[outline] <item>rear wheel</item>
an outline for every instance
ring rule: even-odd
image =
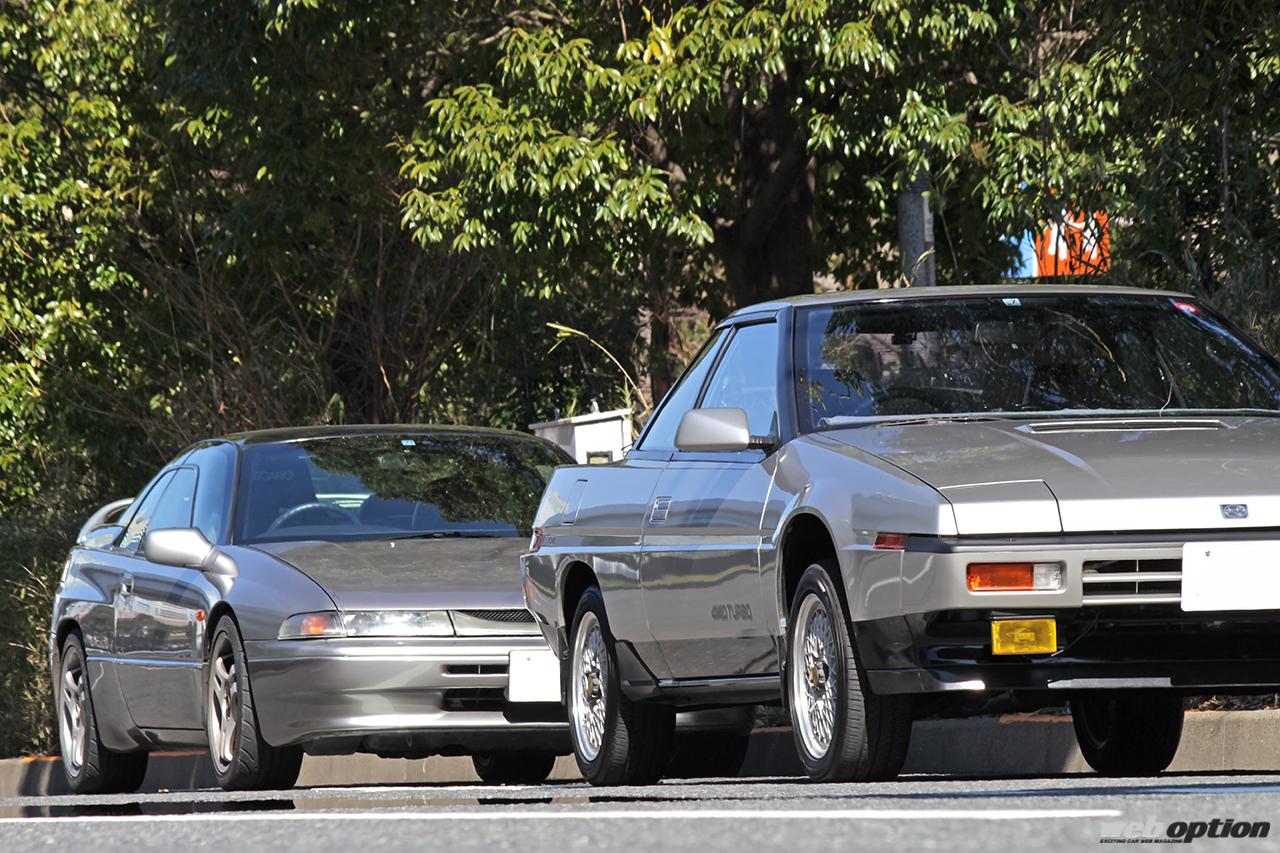
[[[230,616],[223,616],[217,624],[210,650],[206,690],[207,731],[211,760],[220,786],[227,790],[264,790],[290,788],[297,782],[304,751],[300,746],[274,747],[261,738],[241,640],[236,624]]]
[[[534,751],[480,753],[472,756],[473,767],[481,780],[489,784],[500,785],[506,784],[529,785],[541,784],[551,775],[556,759],[556,755],[548,752]]]
[[[78,635],[72,634],[66,640],[61,651],[56,694],[55,698],[61,756],[65,778],[73,791],[82,794],[132,793],[142,786],[149,758],[146,752],[121,753],[110,750],[101,742],[93,704],[82,641]]]
[[[1180,744],[1184,715],[1184,703],[1180,695],[1158,690],[1122,690],[1077,694],[1070,701],[1073,724],[1081,751],[1088,764],[1100,774],[1112,776],[1136,776],[1155,775],[1166,769],[1172,761]]]
[[[675,715],[673,708],[664,705],[634,703],[623,695],[620,688],[614,643],[600,590],[592,586],[580,599],[573,621],[568,700],[571,733],[576,760],[584,779],[595,786],[651,784],[659,780],[670,755]]]
[[[833,560],[810,565],[800,580],[790,611],[786,684],[797,752],[807,775],[813,780],[824,782],[888,780],[897,776],[905,760],[912,726],[912,707],[909,696],[879,696],[871,690],[860,661],[847,618],[837,590],[838,572]]]

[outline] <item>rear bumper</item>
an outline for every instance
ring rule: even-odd
[[[1074,690],[1120,688],[1162,688],[1186,691],[1276,692],[1280,683],[1280,613],[1261,611],[1230,613],[1183,613],[1177,605],[1147,604],[1120,606],[1093,606],[1073,609],[953,610],[861,622],[856,626],[860,655],[874,691],[887,694],[963,691],[985,692]],[[1053,616],[1057,621],[1059,651],[1051,655],[995,655],[991,653],[990,622],[996,616]]]
[[[305,744],[309,751],[326,753],[369,752],[390,755],[462,754],[490,749],[541,749],[566,754],[570,749],[564,707],[553,703],[512,703],[505,698],[511,651],[546,649],[540,637],[442,638],[403,640],[375,638],[351,638],[324,640],[246,641],[245,648],[262,736],[272,745]]]

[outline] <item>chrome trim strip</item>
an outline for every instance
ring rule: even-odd
[[[1116,605],[1139,604],[1177,604],[1181,602],[1181,594],[1151,593],[1138,593],[1136,594],[1096,595],[1086,595],[1083,599],[1084,605]]]
[[[1133,688],[1172,687],[1171,677],[1136,677],[1132,678],[1122,677],[1100,677],[1098,678],[1083,678],[1065,679],[1049,681],[1048,685],[1049,689],[1087,689],[1110,688]]]
[[[86,655],[87,659],[95,662],[153,666],[175,666],[197,668],[203,667],[204,663],[200,662],[147,659],[141,658],[122,658],[118,657]]]
[[[659,679],[657,685],[661,688],[684,687],[713,687],[734,685],[765,686],[781,685],[780,675],[775,675],[761,676],[739,676],[708,678],[674,679]]]
[[[1141,572],[1107,573],[1085,570],[1082,579],[1084,584],[1150,582],[1177,582],[1182,580],[1182,572]]]

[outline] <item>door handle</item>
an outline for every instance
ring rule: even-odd
[[[126,573],[122,576],[120,588],[121,595],[130,595],[133,589],[134,577],[131,573]]]
[[[650,517],[650,523],[659,523],[663,522],[667,519],[671,503],[671,497],[658,497],[654,502]]]

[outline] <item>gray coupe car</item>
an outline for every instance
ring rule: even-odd
[[[1070,704],[1079,746],[1095,770],[1116,774],[1160,772],[1178,749],[1185,693],[1274,693],[1280,683],[1280,364],[1220,315],[1190,296],[1119,288],[1018,286],[910,289],[801,297],[745,308],[724,321],[666,398],[625,460],[609,466],[559,468],[537,511],[532,552],[523,559],[526,601],[562,664],[575,753],[585,778],[597,784],[644,783],[662,774],[676,708],[785,700],[802,764],[815,781],[887,779],[901,770],[916,715]]]
[[[207,744],[218,780],[226,788],[281,788],[295,783],[304,751],[319,754],[364,752],[403,757],[469,753],[481,778],[495,782],[540,782],[569,744],[556,664],[521,598],[517,559],[527,545],[534,510],[554,466],[573,461],[548,441],[496,430],[391,426],[273,430],[204,441],[177,455],[134,500],[110,504],[90,518],[68,560],[56,595],[49,642],[61,749],[67,781],[78,792],[131,791],[141,785],[150,749]]]

